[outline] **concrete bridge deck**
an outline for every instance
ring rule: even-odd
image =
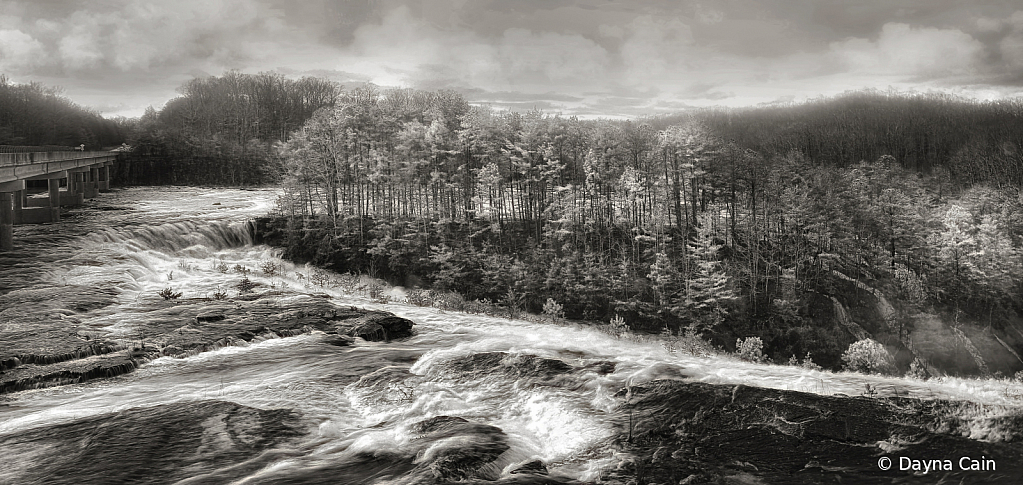
[[[95,198],[99,192],[109,190],[109,169],[120,152],[100,151],[53,151],[39,152],[0,153],[0,252],[13,249],[13,225],[27,223],[60,222],[60,207],[81,204],[85,198]],[[47,180],[47,199],[29,198],[26,182],[32,180]],[[61,190],[61,185],[67,186],[65,190]]]

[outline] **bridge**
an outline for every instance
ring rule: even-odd
[[[10,251],[13,247],[13,224],[60,222],[60,207],[80,205],[88,198],[94,198],[101,192],[109,190],[110,168],[120,152],[67,150],[69,151],[25,151],[13,153],[0,153],[0,251]],[[43,197],[32,193],[27,182],[46,180],[46,190],[42,191]]]

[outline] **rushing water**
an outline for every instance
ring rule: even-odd
[[[669,353],[655,342],[615,338],[585,326],[560,326],[449,312],[394,303],[381,304],[337,290],[307,287],[310,268],[285,263],[285,275],[268,278],[254,270],[251,279],[300,292],[329,292],[337,304],[386,310],[415,321],[415,337],[388,343],[359,342],[351,347],[335,347],[318,333],[217,350],[182,359],[166,357],[144,365],[137,371],[117,378],[16,393],[0,409],[0,436],[118,411],[164,404],[220,400],[260,409],[289,408],[301,413],[310,430],[303,440],[240,478],[254,483],[294,477],[344,461],[357,452],[408,448],[417,440],[413,424],[435,416],[455,416],[501,428],[511,446],[494,465],[493,476],[501,475],[501,468],[532,459],[542,459],[552,471],[582,480],[593,480],[613,457],[600,446],[616,433],[609,416],[619,402],[612,395],[626,385],[666,378],[778,388],[825,394],[861,395],[868,383],[882,395],[944,398],[1010,407],[1018,405],[1023,389],[1019,385],[987,380],[951,379],[924,381],[809,370],[796,367],[750,364],[726,357],[697,357]],[[115,331],[125,328],[127,316],[140,298],[170,286],[190,297],[203,297],[236,284],[240,276],[215,270],[214,264],[258,268],[261,262],[278,257],[272,248],[251,244],[245,222],[268,211],[276,194],[269,190],[126,189],[102,197],[95,205],[77,211],[62,224],[18,227],[16,236],[20,251],[0,258],[0,292],[43,286],[76,285],[116,288],[117,304],[79,316],[84,326]],[[452,364],[474,354],[495,351],[563,360],[577,368],[571,385],[537,385],[536,376],[507,373],[480,375],[452,371]],[[20,468],[0,472],[0,482],[16,481]],[[31,449],[3,450],[5,457],[22,455],[27,464]],[[600,363],[614,362],[614,372],[597,372]]]

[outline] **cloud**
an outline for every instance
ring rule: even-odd
[[[37,65],[44,56],[45,50],[42,44],[30,35],[20,30],[14,29],[2,29],[0,33],[0,70],[6,71],[11,70],[18,71],[31,68]]]
[[[498,48],[500,64],[504,74],[517,78],[541,75],[547,80],[563,81],[568,80],[579,81],[603,74],[609,60],[608,53],[593,41],[577,34],[564,34],[549,32],[534,33],[529,30],[520,28],[510,28],[503,33]]]
[[[1023,76],[1023,11],[1016,11],[1009,18],[996,20],[992,19],[981,19],[977,22],[984,22],[988,28],[1002,34],[996,45],[999,60],[1001,60],[1005,69],[1016,76]]]
[[[854,38],[830,44],[830,53],[847,71],[860,74],[919,76],[925,78],[972,74],[981,63],[984,52],[984,44],[959,29],[942,29],[927,27],[915,27],[902,23],[887,23],[883,27],[877,40]]]
[[[967,5],[947,0],[908,0],[896,3],[879,0],[636,0],[624,3],[601,0],[302,0],[107,0],[88,2],[65,0],[0,0],[0,70],[17,82],[34,81],[63,86],[75,101],[127,112],[126,103],[161,104],[193,75],[219,75],[229,68],[244,72],[277,71],[289,76],[322,75],[351,85],[371,82],[378,85],[458,90],[481,101],[529,105],[534,99],[579,112],[637,113],[685,105],[754,104],[794,95],[798,99],[865,87],[928,88],[940,86],[1002,93],[1023,82],[1023,12],[1001,0],[975,0]]]
[[[296,37],[297,30],[288,32],[279,21],[280,13],[247,0],[176,0],[172,2],[145,0],[111,0],[98,5],[84,4],[71,7],[72,13],[56,18],[40,18],[33,22],[20,19],[30,40],[17,44],[5,38],[4,46],[30,44],[36,51],[45,53],[44,61],[29,65],[22,63],[18,70],[31,72],[31,67],[55,69],[69,73],[93,70],[142,70],[174,64],[200,63],[213,67],[226,67],[240,59],[259,58],[261,43],[273,36]]]
[[[679,18],[665,19],[644,15],[635,18],[626,28],[628,35],[620,49],[621,57],[625,68],[626,78],[632,82],[643,82],[643,80],[660,79],[670,76],[683,74],[694,59],[693,53],[694,39],[691,27]]]
[[[364,24],[355,31],[353,44],[346,52],[367,69],[375,72],[374,81],[383,84],[421,85],[434,83],[438,80],[454,81],[469,86],[479,85],[488,89],[505,89],[510,86],[543,86],[552,81],[584,83],[603,74],[610,57],[603,47],[582,35],[551,32],[537,32],[523,28],[508,28],[496,37],[485,37],[468,30],[449,30],[439,28],[414,16],[408,7],[402,6],[389,11],[379,23]]]

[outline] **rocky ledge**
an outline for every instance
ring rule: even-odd
[[[327,332],[333,345],[348,345],[358,338],[369,340],[387,340],[411,336],[413,322],[390,313],[337,306],[324,297],[267,293],[230,300],[149,300],[108,312],[108,319],[102,313],[115,302],[115,294],[85,287],[62,287],[16,291],[0,298],[0,393],[78,383],[89,379],[114,377],[134,370],[144,362],[164,356],[183,357],[228,346],[318,331]],[[93,318],[84,322],[79,316],[88,311]],[[123,322],[139,322],[125,326]]]
[[[970,403],[899,398],[836,397],[781,390],[666,380],[619,391],[621,402],[616,418],[621,430],[617,442],[608,449],[619,456],[619,466],[604,476],[604,483],[628,484],[763,483],[1018,483],[1023,474],[1023,412],[1017,408],[993,408]]]

